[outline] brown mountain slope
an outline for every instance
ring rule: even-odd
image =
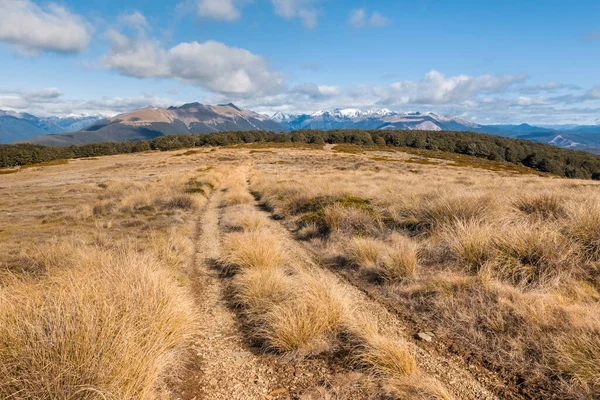
[[[241,109],[232,104],[209,106],[198,103],[191,103],[176,107],[138,110],[101,121],[80,132],[54,135],[43,135],[28,139],[24,142],[37,144],[61,146],[65,145],[115,141],[116,142],[143,140],[171,134],[198,133],[210,133],[224,131],[261,130],[279,132],[287,130],[282,126],[267,117],[248,110]]]

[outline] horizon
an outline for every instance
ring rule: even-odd
[[[0,82],[0,109],[42,116],[99,115],[109,117],[148,107],[165,108],[195,102],[206,104],[231,104],[263,114],[311,114],[319,110],[354,108],[364,110],[388,109],[400,113],[417,111],[460,117],[476,124],[585,125],[600,125],[600,87],[594,55],[600,44],[600,23],[596,22],[600,4],[590,1],[559,2],[551,7],[494,1],[483,4],[472,0],[456,5],[424,0],[404,5],[389,1],[378,2],[309,0],[184,0],[173,3],[146,1],[57,0],[51,3],[35,0],[0,0],[0,54],[5,70]]]

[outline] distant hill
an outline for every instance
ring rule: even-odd
[[[481,125],[456,116],[445,116],[429,112],[422,113],[418,112],[402,113],[385,109],[370,111],[355,109],[337,109],[320,111],[310,114],[293,114],[277,113],[269,117],[249,110],[241,109],[232,104],[214,106],[191,103],[179,107],[142,109],[100,121],[99,117],[38,118],[30,114],[0,112],[0,143],[22,142],[56,146],[102,142],[119,142],[145,140],[173,134],[260,130],[277,132],[307,129],[328,130],[337,129],[401,130],[446,131],[467,131],[523,139],[600,154],[600,125],[579,126],[575,125],[535,126],[529,124],[511,125]]]
[[[285,131],[286,128],[267,117],[249,110],[240,109],[233,104],[211,106],[198,103],[190,103],[179,107],[143,109],[100,121],[78,132],[39,136],[27,139],[21,142],[58,146],[99,142],[121,142],[143,140],[174,134],[195,133],[211,133],[223,131],[242,131],[261,130],[277,132]]]
[[[74,116],[62,118],[56,117],[38,117],[31,114],[0,110],[0,144],[4,144],[27,139],[36,136],[48,134],[56,134],[66,132],[70,132],[83,129],[97,122],[103,118],[99,116]]]
[[[433,113],[399,113],[385,109],[373,111],[365,111],[358,109],[336,109],[327,111],[320,111],[310,114],[295,114],[276,113],[270,118],[292,130],[307,129],[320,129],[324,130],[337,129],[417,130],[434,131],[467,131],[491,134],[513,138],[520,138],[554,145],[560,147],[582,150],[600,154],[600,126],[581,126],[573,125],[549,127],[540,127],[527,124],[513,125],[480,125],[456,116],[444,116]]]

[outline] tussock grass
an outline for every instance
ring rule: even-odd
[[[235,187],[230,189],[225,193],[223,203],[225,205],[229,205],[248,204],[253,202],[254,200],[253,196],[244,188],[239,188]]]
[[[448,246],[451,253],[458,263],[467,267],[470,272],[478,272],[494,255],[494,242],[500,228],[496,226],[491,225],[479,220],[467,221],[461,221],[459,220],[444,228],[441,235],[442,239]]]
[[[566,211],[563,203],[563,199],[554,193],[535,193],[522,196],[515,200],[513,204],[515,208],[528,215],[543,219],[556,219],[566,216]]]
[[[479,220],[490,217],[495,199],[490,196],[461,194],[455,195],[447,195],[439,196],[421,203],[414,216],[421,228],[426,230],[437,229],[451,224],[457,221],[462,221],[466,222],[475,220]]]
[[[418,373],[418,368],[414,358],[408,349],[406,342],[399,338],[392,338],[381,334],[376,324],[365,314],[361,314],[350,320],[348,328],[356,342],[355,347],[354,364],[360,367],[372,369],[375,373],[383,375],[387,377],[398,377],[414,375]]]
[[[434,166],[423,167],[417,176],[399,162],[360,163],[361,157],[348,157],[319,162],[298,162],[255,173],[251,185],[276,212],[298,223],[299,237],[320,239],[307,242],[328,260],[341,255],[360,267],[346,272],[359,278],[372,276],[361,273],[373,268],[381,284],[381,297],[393,303],[404,304],[419,322],[448,333],[466,356],[474,354],[512,379],[523,379],[525,389],[536,387],[539,393],[527,392],[533,396],[555,396],[561,399],[598,397],[600,391],[594,367],[599,356],[592,350],[600,325],[593,317],[600,288],[600,200],[597,184],[529,176],[510,176],[504,171],[495,172]],[[402,258],[394,265],[415,265],[414,274],[403,272],[393,279],[385,279],[384,268],[393,251],[392,238],[399,233],[409,234],[411,251],[398,251]],[[445,398],[443,392],[417,389],[409,386],[392,392],[402,398]],[[330,200],[343,197],[371,200],[366,207],[345,207]],[[410,158],[398,152],[393,160]],[[307,204],[316,204],[321,209],[306,209]],[[408,374],[407,383],[419,378]],[[424,267],[420,274],[419,261]]]
[[[560,370],[567,376],[578,381],[588,393],[591,396],[600,389],[600,329],[593,332],[579,332],[574,336],[563,336],[555,340],[555,349],[553,355],[556,368]]]
[[[153,398],[158,379],[172,366],[177,347],[186,338],[193,320],[186,296],[154,258],[125,248],[108,251],[92,247],[74,246],[70,250],[71,257],[60,260],[55,257],[67,249],[62,249],[42,260],[45,265],[61,265],[60,269],[38,282],[15,282],[0,290],[0,397],[29,399],[80,398],[120,399],[127,398]]]
[[[255,319],[259,318],[276,305],[286,303],[294,294],[294,279],[284,269],[278,268],[273,268],[269,269],[251,269],[243,270],[235,276],[233,284],[234,290],[234,300],[237,305],[244,308],[244,312],[249,316],[251,325],[256,325],[261,322]]]
[[[270,232],[263,230],[249,232],[235,232],[228,235],[224,240],[221,261],[227,270],[231,271],[238,269],[266,269],[277,268],[281,266],[286,262],[286,258],[280,244],[279,240]]]
[[[390,379],[384,388],[384,392],[391,397],[398,398],[416,400],[453,400],[453,396],[448,391],[442,384],[435,380],[423,375],[419,375],[415,376],[401,377]]]
[[[391,242],[381,263],[384,273],[384,279],[390,283],[403,281],[405,279],[414,277],[418,267],[418,246],[410,239],[400,235],[392,235]]]
[[[348,246],[348,258],[355,265],[361,268],[365,268],[370,274],[375,274],[377,278],[389,282],[400,282],[415,275],[418,263],[417,256],[417,245],[410,239],[399,234],[394,234],[387,242],[369,237],[354,237]]]
[[[233,207],[227,211],[224,217],[224,225],[231,229],[236,229],[246,231],[258,231],[267,227],[268,220],[264,213],[257,211],[252,206],[242,206],[238,207]]]
[[[383,244],[377,239],[361,237],[354,237],[350,243],[349,248],[349,258],[354,265],[365,267],[374,267],[378,265],[383,251]]]
[[[570,277],[579,266],[575,246],[571,243],[559,232],[551,227],[546,225],[529,224],[515,227],[503,233],[495,242],[495,257],[493,262],[488,265],[493,275],[519,286],[529,286],[534,285],[541,286],[550,285],[554,286]]]
[[[330,340],[338,334],[348,317],[348,308],[344,291],[337,282],[327,276],[315,272],[313,273],[302,273],[297,276],[295,288],[297,292],[291,299],[276,305],[260,318],[262,323],[255,333],[264,340],[270,348],[280,351],[299,351],[303,353],[322,352],[328,348]]]
[[[567,234],[574,241],[581,246],[585,256],[588,260],[596,261],[600,260],[600,200],[588,200],[571,207],[568,213],[569,218],[565,225],[565,230]]]

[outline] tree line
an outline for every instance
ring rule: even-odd
[[[301,130],[292,132],[277,133],[261,131],[241,131],[206,134],[187,134],[162,136],[149,140],[130,142],[112,142],[56,147],[28,144],[0,145],[0,167],[12,167],[39,163],[62,159],[81,158],[141,152],[151,150],[164,151],[207,146],[223,146],[235,144],[263,142],[275,142],[279,143],[294,142],[324,144],[390,145],[450,152],[498,161],[505,161],[526,166],[530,168],[564,177],[600,180],[600,156],[593,154],[520,139],[507,138],[492,135],[468,132],[436,131],[366,130]]]

